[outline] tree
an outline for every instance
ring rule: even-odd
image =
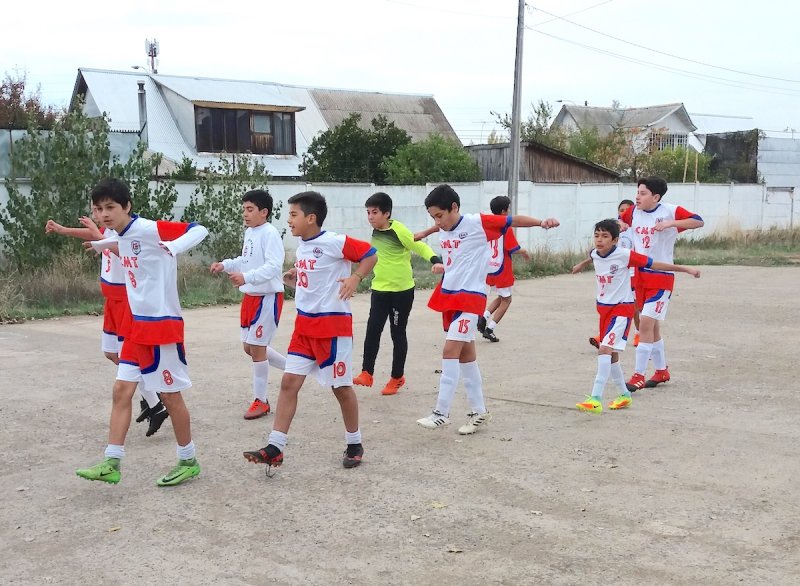
[[[525,141],[532,141],[555,148],[563,148],[566,142],[566,133],[558,129],[550,128],[553,115],[553,107],[550,103],[540,99],[537,105],[531,104],[532,110],[527,119],[521,121],[520,128],[520,140]],[[510,132],[512,124],[511,117],[507,114],[501,114],[491,111],[497,122],[505,129]]]
[[[56,121],[51,131],[37,131],[32,120],[26,137],[16,143],[11,156],[12,174],[6,180],[9,200],[0,210],[0,221],[5,231],[0,240],[6,258],[19,268],[48,265],[62,251],[80,252],[76,240],[45,235],[43,228],[47,220],[51,218],[64,225],[76,225],[79,217],[90,213],[89,191],[101,178],[109,176],[122,178],[130,184],[133,198],[133,209],[156,218],[169,217],[177,197],[174,182],[156,180],[156,188],[150,191],[159,156],[146,156],[146,148],[141,144],[124,164],[111,155],[108,138],[108,121],[104,118],[87,118],[78,107]]]
[[[438,182],[467,182],[480,180],[480,172],[477,162],[458,144],[439,135],[432,135],[423,141],[408,144],[400,148],[395,155],[385,159],[383,163],[389,184],[416,185]]]
[[[695,182],[695,169],[698,182],[715,182],[721,180],[711,169],[712,155],[694,152],[683,147],[671,149],[665,149],[642,155],[637,157],[638,176],[658,175],[668,182],[683,182],[685,172],[686,182]]]
[[[30,125],[40,129],[51,129],[62,112],[52,106],[46,106],[42,104],[39,88],[35,91],[26,95],[26,75],[17,72],[14,78],[7,71],[0,85],[0,128],[7,129],[27,129]]]
[[[371,129],[365,129],[360,126],[361,114],[353,113],[339,125],[322,133],[313,139],[299,168],[306,180],[314,182],[367,182],[379,184],[385,183],[386,173],[381,164],[384,159],[395,154],[399,148],[412,142],[409,135],[384,116],[380,115],[371,121]]]

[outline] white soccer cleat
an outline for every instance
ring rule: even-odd
[[[488,412],[481,414],[474,412],[468,414],[468,422],[458,429],[459,434],[464,435],[472,434],[476,432],[478,428],[490,421],[492,417],[491,413]]]
[[[439,411],[434,410],[429,416],[416,420],[419,425],[428,429],[435,429],[442,426],[448,425],[450,422],[449,418],[438,412]]]

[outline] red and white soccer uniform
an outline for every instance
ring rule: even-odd
[[[247,228],[244,235],[244,241],[241,255],[235,258],[222,260],[223,267],[226,273],[241,272],[245,282],[238,288],[244,294],[240,310],[241,342],[259,346],[268,346],[277,329],[283,305],[283,292],[282,271],[285,253],[281,237],[273,225],[267,222],[259,226]]]
[[[377,252],[368,242],[324,230],[315,237],[300,241],[295,253],[296,284],[295,299],[297,314],[294,331],[289,347],[285,373],[308,375],[318,367],[320,374],[320,383],[328,386],[339,387],[352,385],[352,315],[349,300],[339,299],[340,280],[351,276],[351,263],[357,263]]]
[[[590,254],[594,266],[597,283],[596,305],[599,316],[599,331],[602,338],[601,344],[620,351],[624,349],[634,312],[634,304],[633,293],[631,289],[629,268],[645,269],[651,267],[652,259],[626,248],[614,246],[606,256],[601,256],[594,248]]]
[[[513,270],[512,255],[521,248],[515,236],[513,229],[509,227],[507,231],[497,239],[489,242],[490,251],[489,268],[486,280],[487,284],[496,288],[498,295],[505,297],[511,296],[512,288],[515,281]]]
[[[508,231],[512,220],[511,216],[479,214],[464,214],[450,231],[439,230],[440,243],[445,271],[441,281],[437,285],[428,303],[431,309],[442,312],[444,328],[448,333],[448,338],[466,341],[474,340],[477,324],[477,316],[482,314],[486,306],[486,281],[490,250],[487,243],[498,239]]]
[[[144,382],[147,389],[159,392],[177,392],[190,387],[183,346],[184,327],[177,289],[177,255],[187,251],[205,238],[208,232],[203,226],[179,222],[147,220],[134,215],[131,221],[117,236],[119,255],[124,272],[127,294],[132,316],[131,326],[120,353],[118,379],[133,382]],[[110,240],[106,239],[92,244],[96,250],[102,250]]]
[[[619,218],[632,229],[633,250],[647,256],[658,262],[673,263],[674,245],[680,230],[674,227],[659,231],[655,230],[656,225],[666,220],[702,219],[700,216],[680,206],[660,202],[653,210],[647,211],[638,209],[634,206],[629,207]],[[635,277],[637,306],[643,309],[643,314],[648,315],[644,310],[646,304],[654,305],[658,300],[667,304],[674,285],[674,273],[649,269],[638,269]],[[662,311],[649,317],[663,319],[667,305],[662,305]]]
[[[101,292],[104,298],[103,317],[103,331],[101,339],[101,350],[106,353],[119,353],[122,341],[129,331],[131,318],[131,314],[127,298],[124,274],[119,257],[106,248],[100,255],[100,280]],[[100,232],[106,238],[116,238],[116,232],[110,228],[100,227]]]

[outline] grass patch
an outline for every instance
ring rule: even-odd
[[[789,229],[771,228],[767,230],[749,231],[737,231],[724,234],[714,234],[694,240],[678,239],[675,249],[675,262],[679,264],[702,265],[786,266],[800,264],[800,229]]]

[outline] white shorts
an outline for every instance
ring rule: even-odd
[[[329,339],[318,339],[294,335],[289,346],[284,373],[306,376],[314,373],[318,381],[323,386],[336,388],[349,386],[353,385],[352,361],[353,337],[340,337]]]
[[[446,335],[446,340],[452,340],[466,342],[473,342],[476,338],[478,314],[455,312],[452,320],[449,325]]]
[[[603,333],[603,338],[599,345],[612,348],[615,351],[621,352],[625,350],[628,335],[632,321],[630,318],[619,316],[613,316],[610,320],[607,330]]]
[[[505,298],[512,297],[513,285],[508,287],[503,287],[499,288],[493,287],[490,289],[494,290],[498,297]]]
[[[656,294],[650,297],[645,299],[640,315],[643,316],[660,321],[665,319],[671,297],[671,291],[667,290],[658,290]]]
[[[133,343],[125,340],[120,352],[120,361],[118,366],[117,379],[122,381],[140,383],[149,391],[161,393],[180,392],[191,387],[185,355],[182,343],[152,346]]]
[[[105,353],[110,353],[119,354],[122,344],[122,338],[116,335],[103,332],[101,334],[101,351]]]

